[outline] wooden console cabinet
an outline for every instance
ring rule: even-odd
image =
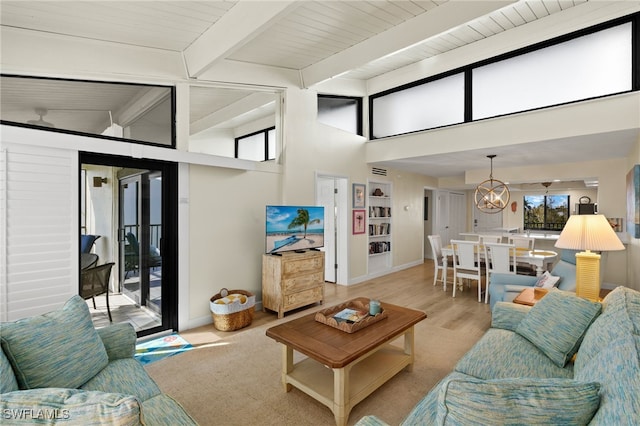
[[[285,312],[318,302],[322,303],[324,299],[324,251],[307,251],[303,253],[285,252],[280,255],[263,254],[262,277],[262,294],[263,312],[267,309],[278,312],[278,318],[283,318]]]

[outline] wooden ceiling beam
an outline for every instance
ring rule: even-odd
[[[216,62],[225,58],[239,49],[251,40],[258,36],[266,29],[277,23],[280,18],[286,15],[300,5],[300,0],[291,0],[287,1],[239,1],[235,5],[183,52],[184,59],[190,78],[196,78],[214,66]]]
[[[460,25],[504,7],[514,1],[506,1],[459,2],[450,1],[427,12],[417,16],[372,37],[301,70],[303,88],[307,88],[326,80],[335,77],[380,58],[387,56]]]

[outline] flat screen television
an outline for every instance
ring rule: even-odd
[[[324,247],[324,207],[318,206],[300,206],[266,205],[266,253],[273,254],[289,251],[304,251]]]

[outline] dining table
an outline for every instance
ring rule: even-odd
[[[555,260],[558,256],[558,252],[547,250],[531,250],[524,248],[516,248],[516,262],[528,263],[536,268],[536,276],[541,276],[546,271],[551,269]],[[443,279],[446,283],[447,275],[447,266],[449,257],[453,258],[454,254],[454,250],[452,245],[447,245],[442,248],[442,253],[443,257],[442,261],[444,266],[443,273]],[[478,247],[480,251],[480,258],[484,260],[484,248],[480,244]]]

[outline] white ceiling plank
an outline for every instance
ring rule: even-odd
[[[489,17],[484,17],[476,21],[469,23],[469,27],[473,29],[485,37],[489,37],[505,30]]]
[[[193,77],[197,77],[213,66],[216,61],[223,59],[239,49],[283,16],[287,15],[301,4],[298,0],[267,2],[259,2],[243,1],[239,2],[232,8],[190,46],[183,52],[189,75]]]
[[[330,28],[351,31],[356,34],[359,39],[364,39],[383,30],[393,25],[377,16],[368,14],[352,6],[353,3],[327,2],[325,3],[314,2],[309,4],[300,10],[301,14],[330,26]]]
[[[491,14],[491,18],[499,25],[505,30],[511,29],[515,27],[514,23],[502,12],[499,13]]]
[[[350,48],[338,53],[302,70],[303,82],[305,88],[327,79],[331,78],[376,59],[393,53],[406,47],[422,41],[450,28],[466,23],[470,20],[494,11],[506,5],[504,1],[489,1],[485,2],[467,2],[463,4],[455,2],[449,2],[368,39]]]
[[[549,12],[545,6],[544,2],[541,0],[531,0],[527,2],[532,11],[538,19],[539,19],[548,15],[549,15]]]
[[[543,0],[544,4],[548,11],[552,14],[560,12],[562,10],[558,1],[559,0]]]
[[[522,18],[526,22],[530,22],[538,19],[536,15],[531,8],[527,2],[522,3],[518,3],[514,4],[514,9]]]
[[[504,15],[515,27],[520,26],[526,23],[526,22],[522,16],[518,12],[515,8],[506,9],[502,10]]]

